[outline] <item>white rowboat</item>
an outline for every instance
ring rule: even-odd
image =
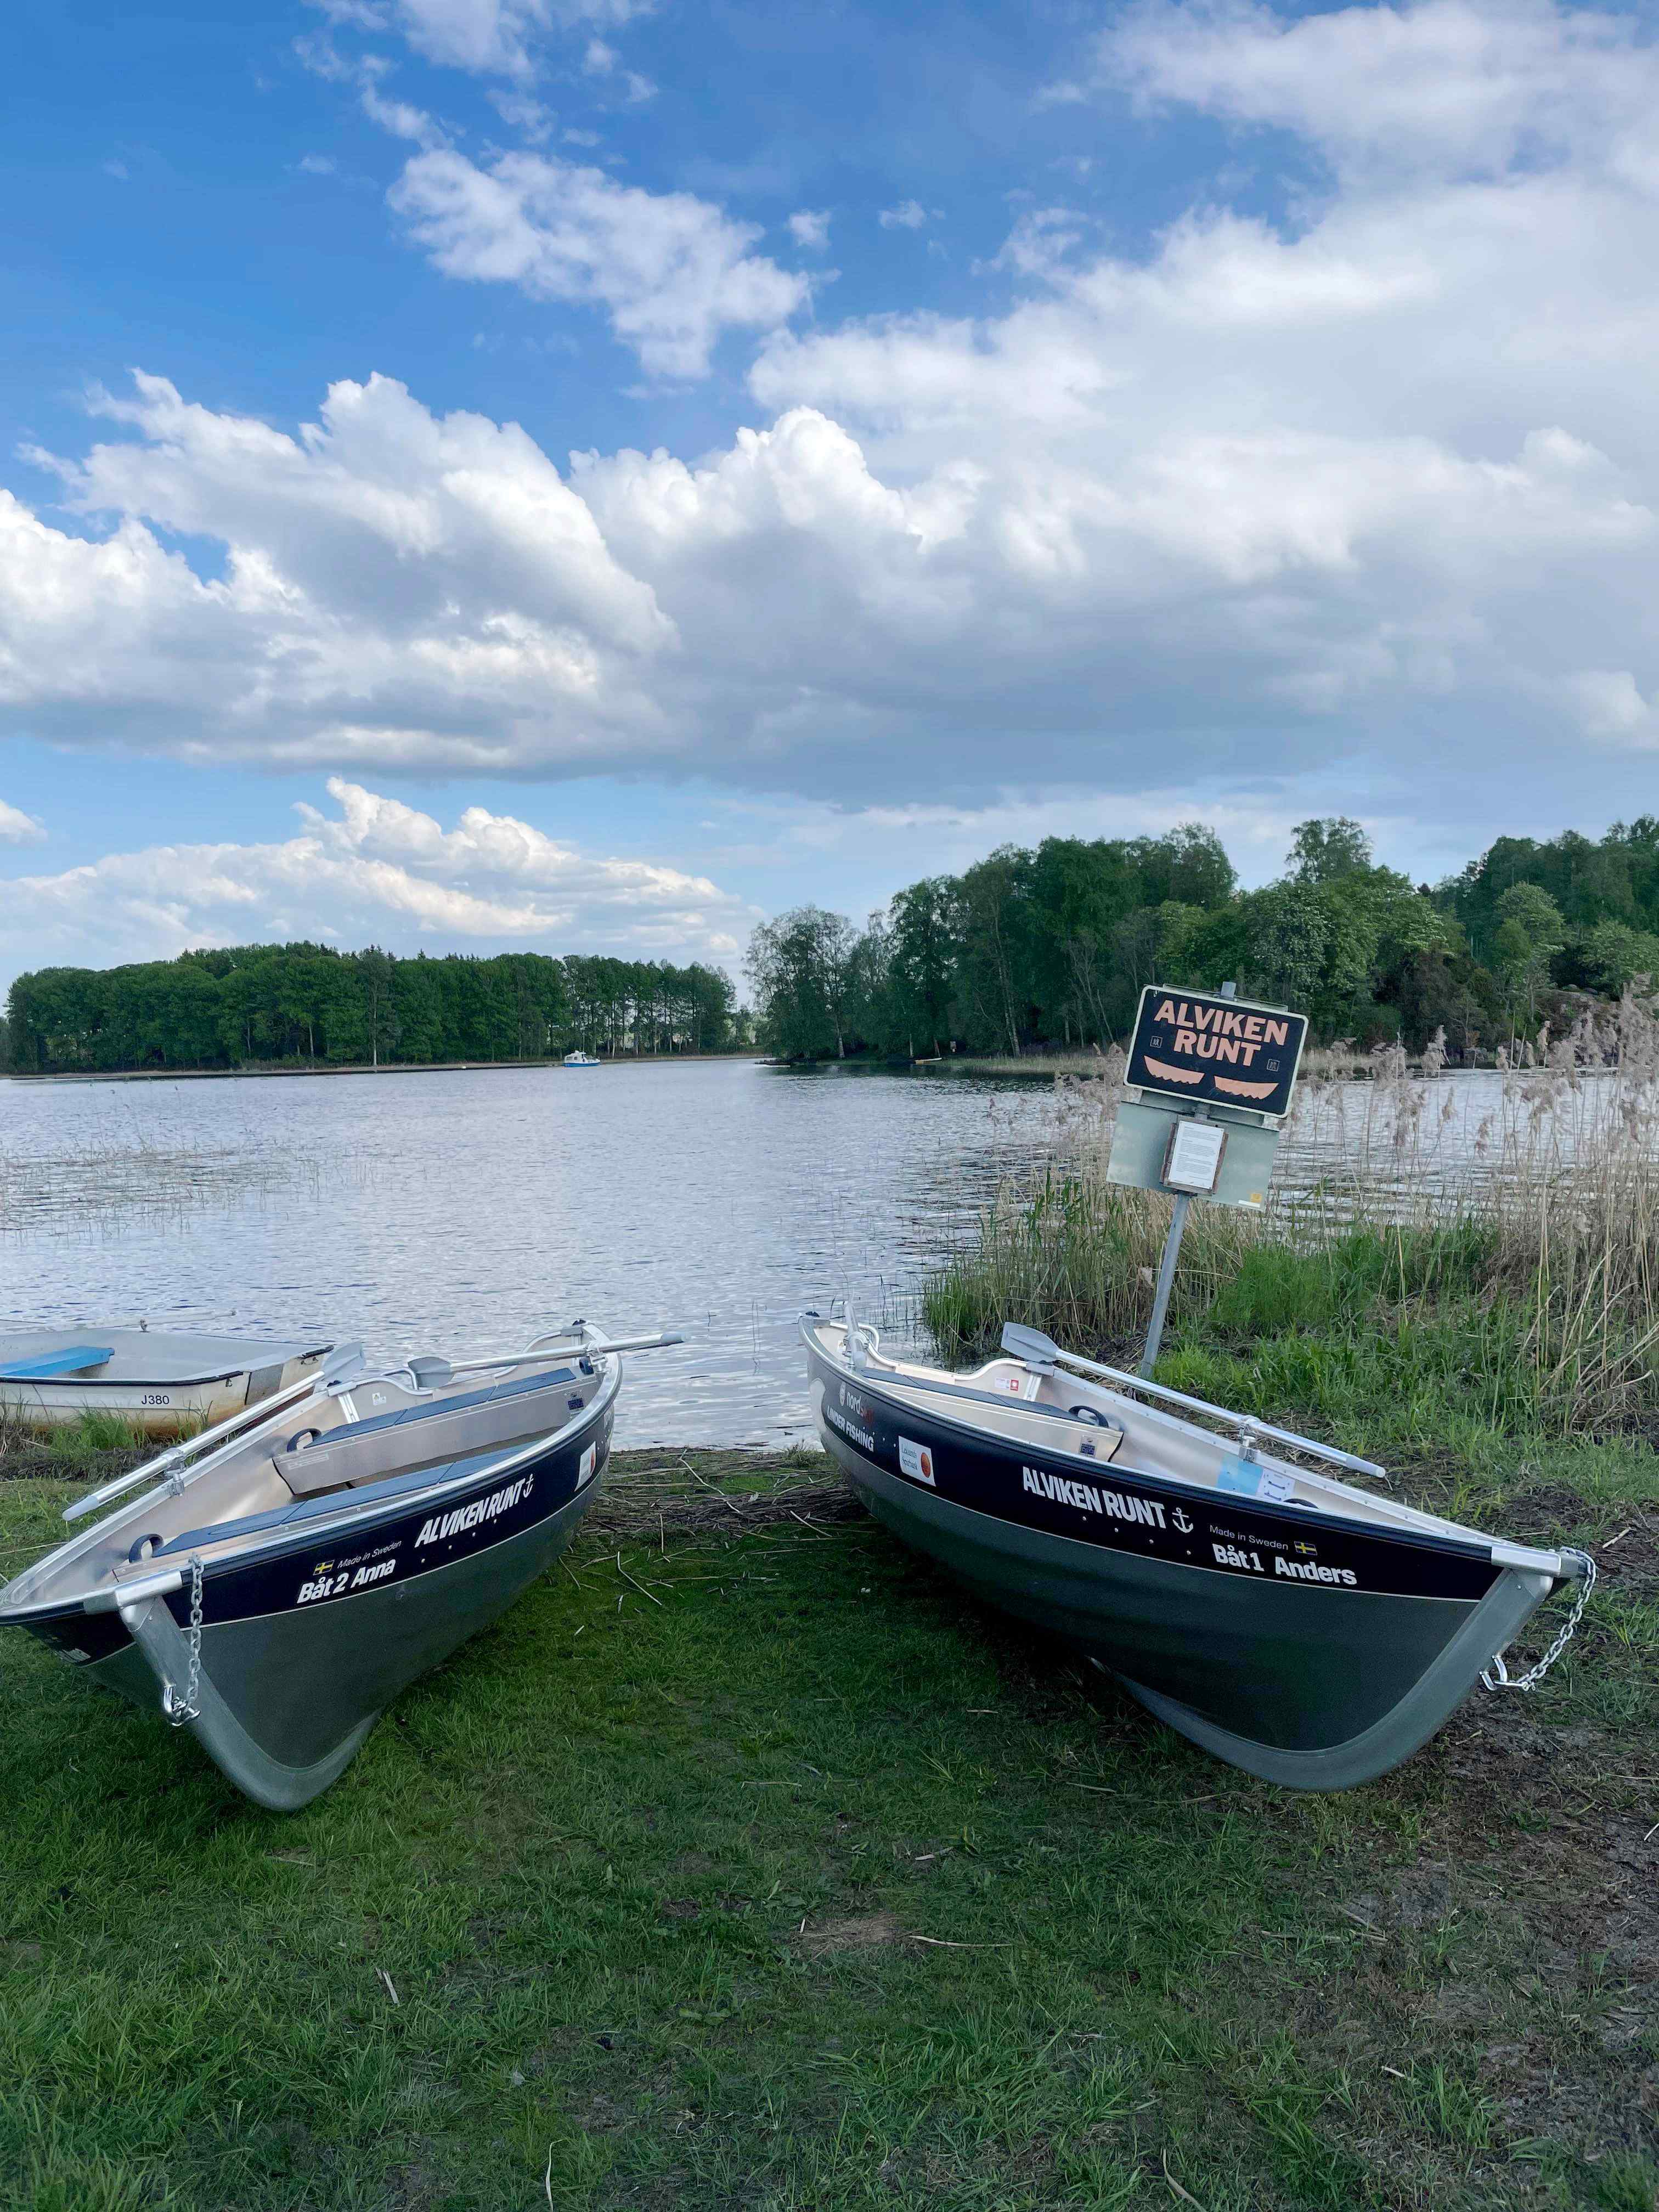
[[[264,1340],[91,1323],[69,1328],[20,1330],[0,1334],[0,1416],[42,1431],[74,1422],[88,1412],[108,1413],[149,1435],[166,1435],[216,1423],[287,1389],[317,1370],[332,1346],[325,1340]]]

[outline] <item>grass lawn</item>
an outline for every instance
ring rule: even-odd
[[[1589,1542],[1607,1576],[1574,1650],[1534,1698],[1478,1699],[1395,1776],[1334,1799],[1283,1794],[1211,1760],[1060,1651],[975,1608],[830,1488],[823,1461],[625,1454],[570,1557],[487,1635],[400,1700],[336,1789],[297,1815],[266,1814],[238,1796],[185,1738],[77,1681],[26,1638],[0,1648],[0,2203],[41,2211],[675,2207],[949,2212],[1033,2207],[1595,2207],[1652,2212],[1659,2129],[1659,1464],[1644,1443],[1498,1443],[1471,1425],[1437,1447],[1405,1438],[1410,1495],[1500,1516],[1506,1534]],[[0,1574],[52,1539],[70,1483],[27,1457],[0,1484]],[[1181,1356],[1224,1365],[1225,1341],[1194,1339]]]

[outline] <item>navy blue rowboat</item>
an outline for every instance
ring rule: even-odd
[[[680,1341],[665,1334],[607,1343],[579,1322],[516,1353],[455,1363],[428,1356],[371,1375],[355,1350],[274,1403],[233,1418],[79,1501],[64,1516],[74,1522],[112,1508],[0,1591],[0,1625],[21,1626],[101,1682],[188,1729],[228,1777],[258,1802],[280,1809],[304,1804],[337,1778],[392,1698],[506,1608],[556,1559],[597,1492],[608,1457],[624,1352]]]
[[[1587,1596],[1595,1569],[1583,1553],[1538,1551],[1498,1540],[1337,1479],[1329,1468],[1387,1480],[1377,1466],[1066,1352],[1034,1330],[1008,1327],[1003,1357],[966,1376],[883,1357],[874,1329],[805,1316],[801,1325],[822,1440],[877,1516],[986,1600],[1064,1638],[1115,1675],[1159,1717],[1221,1757],[1280,1784],[1333,1790],[1365,1782],[1405,1759],[1439,1727],[1486,1671],[1505,1681],[1500,1653],[1551,1592],[1573,1581]]]

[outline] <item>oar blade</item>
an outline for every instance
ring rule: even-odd
[[[1000,1335],[1003,1349],[1035,1368],[1047,1369],[1066,1356],[1052,1339],[1038,1330],[1017,1323],[1005,1323]]]

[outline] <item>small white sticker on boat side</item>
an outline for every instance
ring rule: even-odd
[[[1004,1376],[998,1387],[1005,1392],[1029,1402],[1036,1400],[1041,1389],[1042,1378],[1039,1375],[1020,1369]]]
[[[901,1470],[906,1475],[931,1486],[936,1486],[931,1449],[909,1438],[901,1436],[898,1439],[898,1450]]]
[[[579,1464],[579,1483],[586,1481],[594,1472],[597,1462],[597,1443],[590,1443],[582,1454]]]

